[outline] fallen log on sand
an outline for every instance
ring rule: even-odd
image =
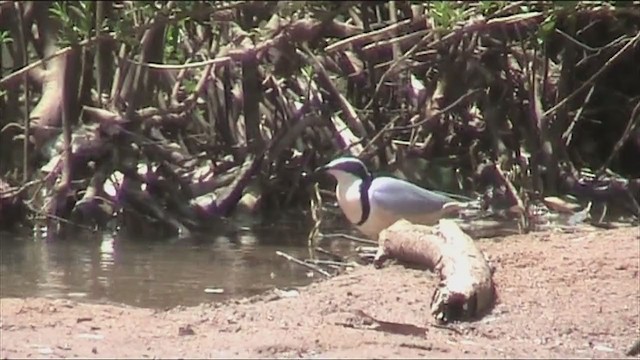
[[[387,258],[391,258],[422,265],[439,274],[441,280],[432,297],[431,304],[431,312],[438,321],[446,323],[453,320],[477,318],[490,310],[495,302],[496,295],[492,277],[492,272],[483,254],[468,235],[463,232],[453,220],[443,219],[435,226],[427,226],[415,224],[405,220],[400,220],[381,232],[379,236],[379,247],[373,263],[379,268]]]

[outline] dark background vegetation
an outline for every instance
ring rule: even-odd
[[[639,215],[640,182],[640,3],[627,1],[458,2],[360,1],[122,1],[26,2],[0,1],[0,227],[15,230],[19,224],[45,224],[53,237],[70,227],[100,228],[114,223],[135,231],[206,231],[237,210],[272,219],[286,209],[307,210],[312,192],[306,173],[341,153],[359,156],[374,168],[396,173],[424,186],[483,198],[489,206],[511,209],[527,218],[545,198],[572,195],[572,202],[614,205],[624,213]]]

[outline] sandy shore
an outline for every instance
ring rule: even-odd
[[[463,358],[482,357],[512,357],[561,358],[573,357],[620,358],[640,335],[639,312],[640,292],[639,285],[640,235],[638,229],[627,228],[607,231],[584,231],[568,234],[544,233],[512,236],[495,240],[480,240],[479,245],[497,269],[495,275],[500,301],[491,314],[476,322],[452,324],[450,329],[437,328],[429,313],[429,301],[437,281],[432,274],[394,264],[377,271],[371,266],[362,267],[335,278],[310,285],[287,297],[279,296],[272,291],[256,297],[162,311],[41,298],[15,299],[5,298],[0,301],[0,354],[2,358],[99,358],[122,357],[148,358],[245,357],[346,357],[350,358],[429,357]],[[396,325],[382,326],[367,316]]]

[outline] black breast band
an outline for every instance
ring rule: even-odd
[[[368,193],[372,183],[372,177],[365,177],[362,181],[360,187],[360,201],[362,210],[361,219],[355,224],[359,226],[364,224],[364,223],[368,218],[370,214],[370,206],[369,195]]]

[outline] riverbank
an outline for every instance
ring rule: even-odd
[[[255,357],[357,357],[361,358],[416,357],[523,357],[554,358],[581,357],[614,358],[623,356],[639,336],[639,236],[637,227],[605,231],[585,229],[571,234],[545,233],[511,236],[495,240],[480,240],[479,245],[496,269],[495,275],[500,301],[491,314],[477,322],[453,324],[447,329],[432,326],[433,321],[429,313],[429,300],[438,280],[431,274],[397,265],[390,265],[380,270],[366,266],[329,280],[318,282],[294,292],[277,293],[273,291],[254,297],[192,307],[179,307],[166,311],[76,302],[70,300],[39,298],[16,299],[4,298],[0,301],[0,354],[3,359],[80,357],[85,358],[130,357],[140,358]]]

